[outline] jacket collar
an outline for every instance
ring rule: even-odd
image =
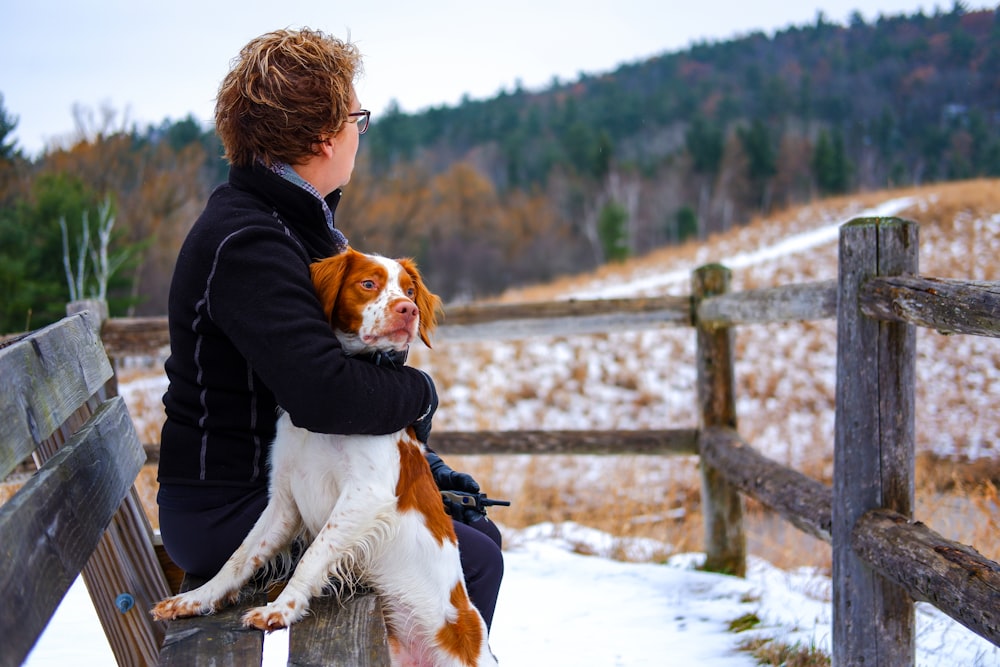
[[[317,259],[333,255],[343,251],[327,223],[322,201],[302,188],[274,173],[262,165],[255,165],[251,167],[230,167],[229,182],[232,187],[248,192],[271,208],[274,215],[300,239],[310,256]],[[339,188],[325,197],[326,205],[333,215],[341,198],[342,192]]]

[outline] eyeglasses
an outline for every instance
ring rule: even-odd
[[[358,127],[358,131],[359,135],[364,134],[367,130],[369,125],[371,113],[369,110],[362,109],[357,112],[352,112],[347,115],[350,117],[357,117],[356,123]]]

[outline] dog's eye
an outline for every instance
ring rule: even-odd
[[[372,290],[376,289],[376,285],[375,281],[371,280],[363,280],[361,283],[362,288],[368,290]]]
[[[415,295],[415,289],[411,288],[410,288],[406,290],[406,293],[407,297],[412,299]]]

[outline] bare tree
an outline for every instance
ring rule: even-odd
[[[113,212],[110,198],[106,198],[103,203],[98,205],[98,217],[96,235],[96,244],[91,243],[91,234],[87,211],[82,212],[81,233],[76,250],[76,264],[74,272],[72,264],[68,228],[65,217],[60,217],[59,224],[62,232],[63,250],[63,264],[67,279],[71,301],[89,298],[106,301],[107,297],[107,288],[111,278],[128,256],[127,251],[122,251],[113,257],[109,252],[116,218]],[[90,260],[92,278],[94,289],[87,295],[88,272],[87,267],[88,256]]]

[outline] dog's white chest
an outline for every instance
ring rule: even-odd
[[[286,414],[278,419],[276,438],[272,445],[271,460],[272,489],[283,488],[290,489],[303,521],[311,535],[317,534],[323,527],[347,485],[361,497],[370,497],[373,502],[393,497],[399,480],[399,434],[379,435],[351,435],[317,434],[294,426]]]

